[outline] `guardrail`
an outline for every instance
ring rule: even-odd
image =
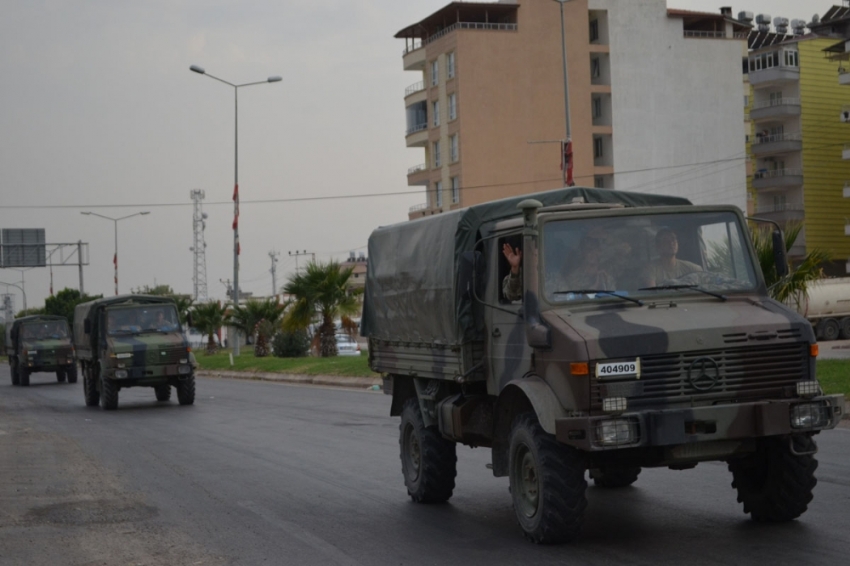
[[[801,169],[787,168],[789,169],[784,169],[761,171],[757,171],[754,175],[754,179],[761,179],[781,177],[790,176],[803,176],[803,170]]]
[[[424,81],[420,81],[409,86],[405,90],[405,98],[410,95],[425,89]]]
[[[407,174],[410,175],[414,174],[420,171],[427,170],[427,164],[423,163],[409,168]]]
[[[711,31],[689,30],[684,30],[684,37],[695,38],[727,38],[725,31]]]
[[[762,135],[756,134],[756,144],[765,143],[769,143],[785,141],[802,141],[802,133],[784,133],[782,134],[778,134]]]
[[[508,31],[517,31],[519,25],[515,23],[494,23],[472,22],[457,22],[424,39],[414,42],[413,45],[407,48],[402,52],[404,56],[458,29],[475,30]]]
[[[406,135],[410,135],[424,130],[428,128],[428,126],[427,122],[419,124],[413,126],[413,127],[407,129],[406,134]]]
[[[424,210],[428,208],[428,203],[426,202],[427,203],[423,203],[415,205],[410,207],[409,212],[418,212],[416,211]]]
[[[780,212],[791,211],[803,211],[805,206],[801,203],[786,203],[784,204],[776,204],[763,206],[758,208],[756,212],[759,213]]]
[[[757,110],[759,109],[778,106],[793,105],[800,105],[801,103],[799,98],[782,98],[778,99],[770,100],[761,102],[753,104],[753,110]]]

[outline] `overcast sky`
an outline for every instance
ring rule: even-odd
[[[188,70],[193,63],[232,83],[248,83],[279,74],[283,81],[239,89],[239,181],[242,200],[240,288],[262,296],[272,293],[269,251],[279,251],[278,288],[296,267],[288,251],[312,251],[318,260],[345,259],[350,251],[364,251],[370,231],[378,226],[406,220],[409,207],[425,201],[423,190],[406,186],[406,169],[423,161],[423,150],[405,148],[403,92],[421,77],[402,70],[403,41],[392,38],[397,31],[446,5],[449,0],[295,0],[281,1],[229,0],[6,0],[0,20],[0,228],[45,228],[48,243],[88,242],[90,264],[84,270],[85,292],[112,295],[113,222],[79,213],[88,210],[114,218],[149,210],[150,214],[118,222],[120,292],[143,285],[170,284],[177,292],[192,293],[192,188],[205,190],[208,292],[212,298],[225,298],[224,280],[232,278],[233,88]],[[732,9],[810,20],[815,10],[822,15],[832,4],[777,0],[753,0]],[[49,293],[50,271],[39,267],[24,274],[28,306],[41,306]],[[76,266],[53,268],[53,290],[80,285]],[[668,7],[716,12],[723,3],[704,0],[668,0]],[[1,269],[0,282],[21,284],[20,270]],[[19,290],[0,284],[0,292],[14,293],[16,310],[23,307]],[[285,202],[318,196],[326,200]],[[358,195],[402,193],[376,197]]]

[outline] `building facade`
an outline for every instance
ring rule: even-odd
[[[412,218],[505,197],[564,186],[560,144],[566,137],[565,107],[560,9],[564,14],[570,133],[573,144],[573,174],[576,185],[679,195],[701,204],[724,203],[746,208],[746,160],[741,56],[749,28],[725,12],[717,14],[668,10],[665,0],[574,0],[561,5],[550,0],[528,0],[519,4],[512,2],[477,3],[454,2],[395,34],[405,41],[403,68],[421,76],[405,93],[407,147],[424,148],[424,163],[408,169],[408,185],[422,187],[426,201],[410,210]]]

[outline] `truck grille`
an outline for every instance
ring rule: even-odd
[[[591,410],[602,410],[602,397],[627,397],[629,409],[677,403],[694,403],[720,400],[729,401],[757,398],[783,398],[794,394],[796,382],[809,378],[809,345],[805,343],[764,345],[734,349],[691,352],[641,357],[641,379],[630,377],[600,380],[591,377]],[[595,364],[591,364],[591,375],[595,375]],[[708,374],[707,378],[700,380],[699,374]]]
[[[185,347],[176,347],[178,348],[158,349],[150,348],[146,353],[146,363],[156,365],[170,365],[179,363],[179,359],[188,359],[188,354]]]

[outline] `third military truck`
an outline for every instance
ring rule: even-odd
[[[375,230],[370,237],[362,332],[368,338],[371,369],[385,374],[384,390],[392,395],[390,414],[401,417],[399,441],[403,476],[410,498],[423,503],[447,501],[455,488],[457,444],[491,448],[493,475],[508,477],[515,515],[524,534],[535,543],[558,543],[578,537],[586,507],[587,473],[598,488],[623,488],[637,481],[642,468],[690,469],[705,461],[726,462],[743,511],[758,521],[791,521],[805,512],[813,496],[817,432],[836,426],[844,411],[844,396],[824,394],[815,375],[818,348],[811,324],[790,308],[770,298],[741,212],[732,206],[694,206],[682,198],[580,188],[569,188],[491,202]],[[780,272],[786,265],[781,231],[775,230],[772,241]]]
[[[75,308],[73,335],[83,377],[85,404],[93,407],[99,404],[106,410],[117,409],[119,390],[141,386],[154,388],[157,401],[169,401],[172,387],[176,388],[179,405],[192,405],[195,397],[195,383],[190,348],[183,333],[174,301],[168,298],[144,295],[127,295],[101,299],[81,304]]]

